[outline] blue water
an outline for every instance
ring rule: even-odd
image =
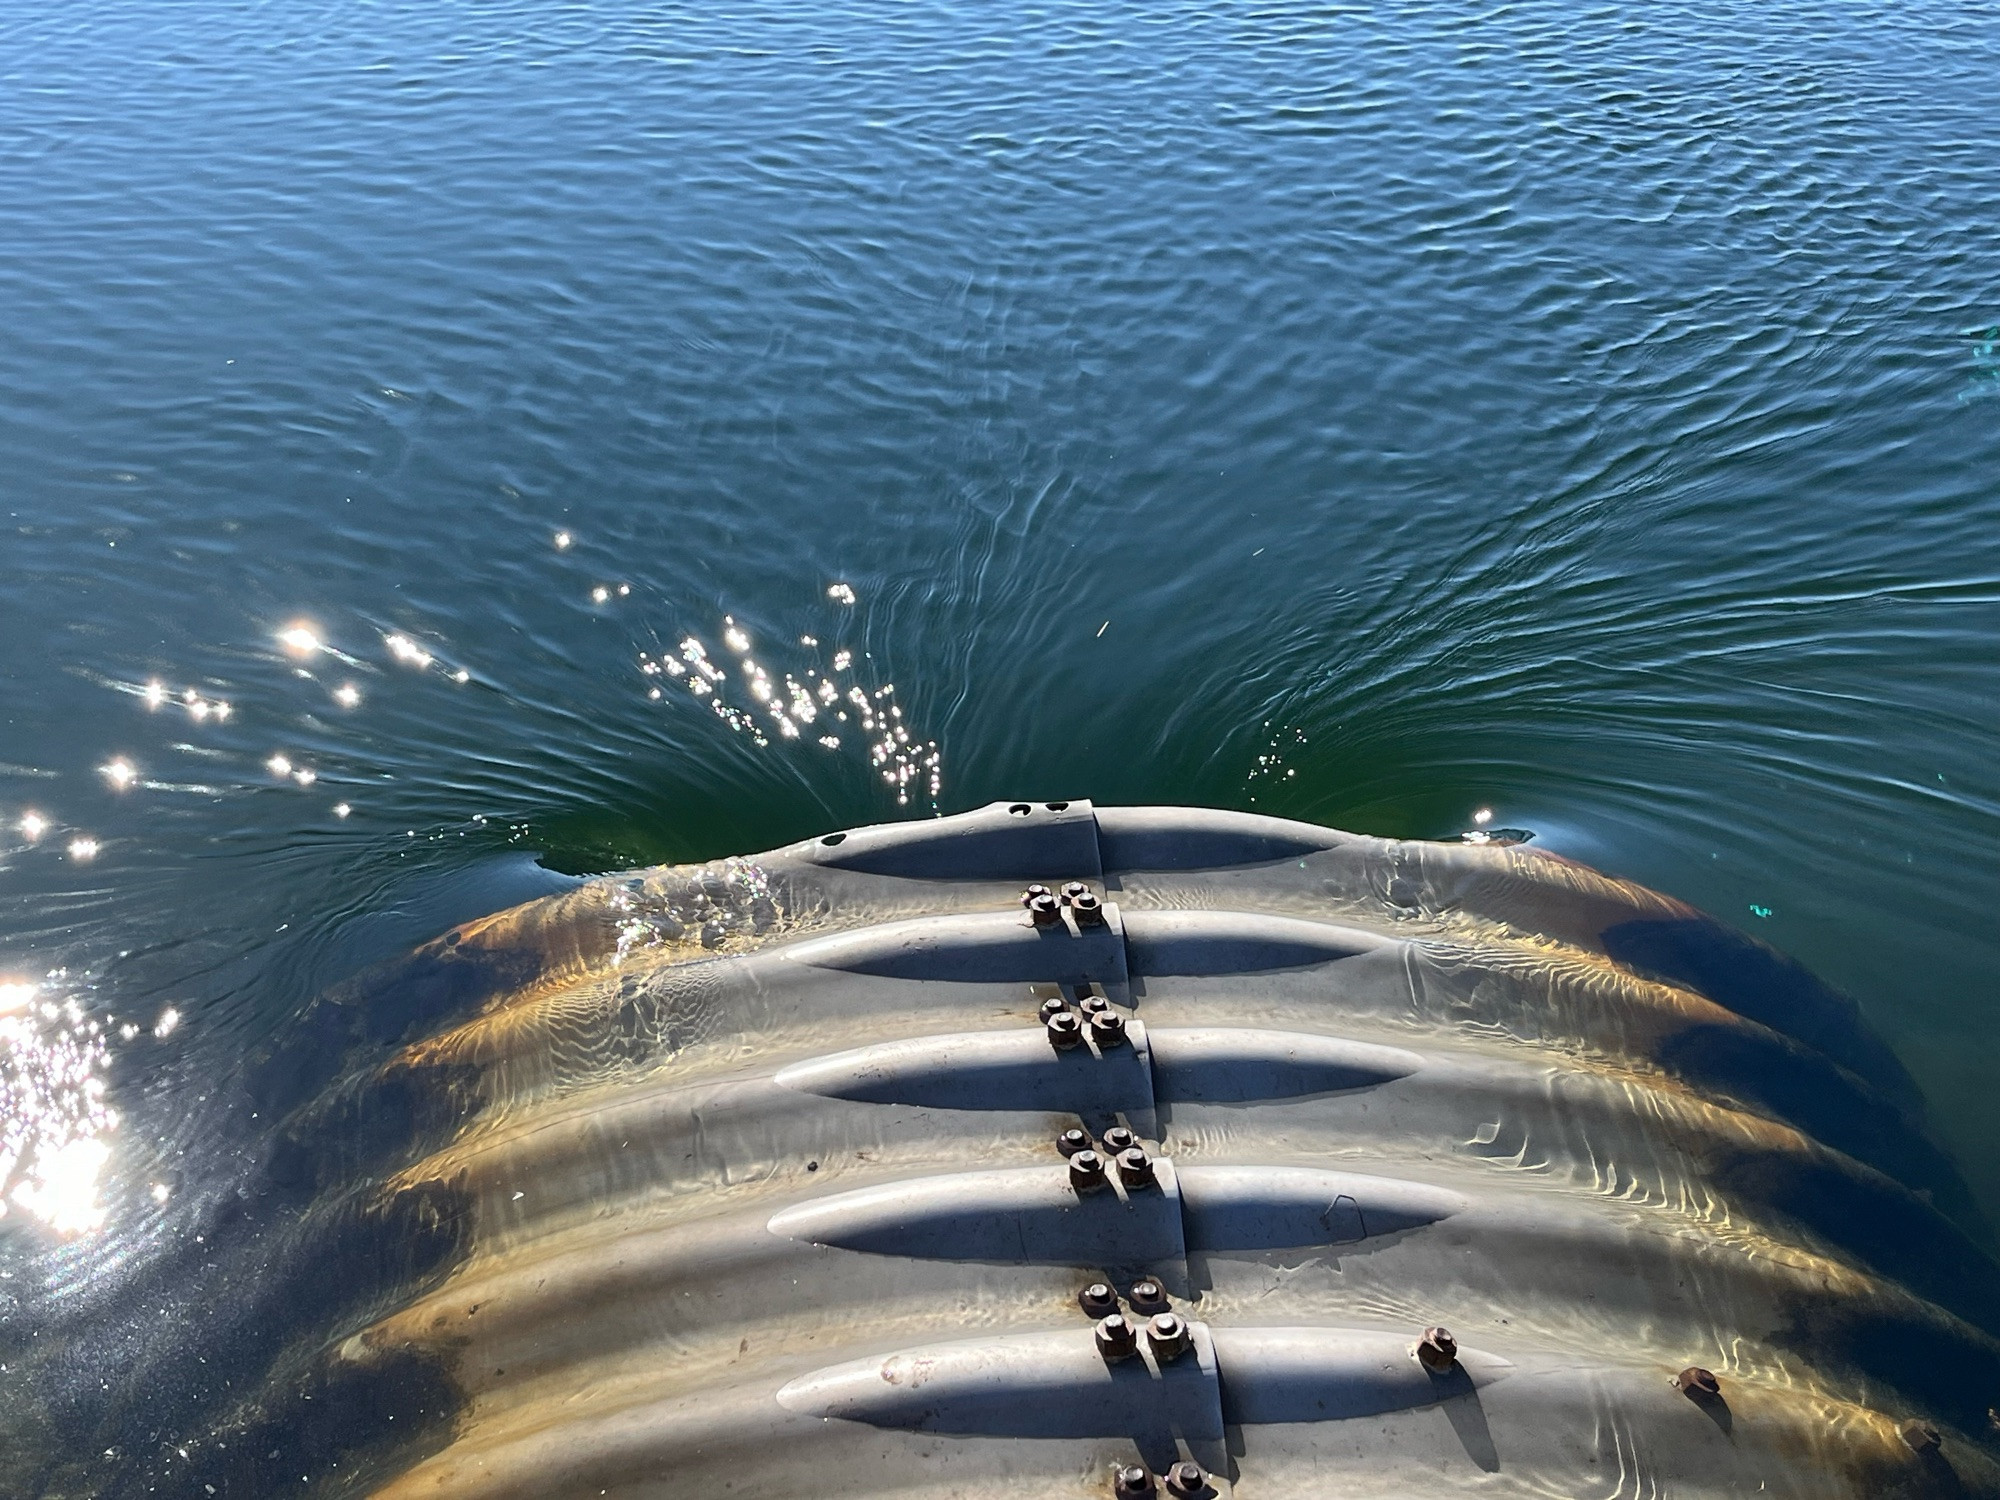
[[[240,1082],[323,987],[459,918],[559,885],[562,873],[752,850],[832,827],[1024,796],[1233,805],[1392,835],[1452,836],[1481,815],[1737,921],[1854,994],[1917,1075],[1977,1191],[2000,1208],[1995,841],[2000,821],[2000,329],[1993,108],[2000,16],[1976,5],[1145,5],[139,4],[81,0],[0,20],[0,893],[0,1191],[0,1301],[84,1351],[173,1338],[171,1320],[111,1299],[106,1286],[196,1242],[271,1129]],[[77,1495],[168,1483],[172,1448],[135,1404],[100,1414],[110,1463],[64,1480]],[[719,694],[689,691],[688,638],[727,672]]]

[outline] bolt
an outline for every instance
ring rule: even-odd
[[[1164,1364],[1176,1359],[1188,1349],[1189,1339],[1187,1325],[1179,1315],[1167,1311],[1152,1317],[1147,1326],[1147,1335],[1157,1359]]]
[[[1129,1299],[1135,1311],[1148,1315],[1169,1311],[1170,1306],[1167,1296],[1162,1286],[1155,1280],[1148,1278],[1134,1283],[1129,1290]]]
[[[1441,1372],[1451,1369],[1457,1362],[1458,1347],[1454,1338],[1446,1328],[1433,1326],[1425,1329],[1416,1350],[1418,1360],[1428,1371]]]
[[[1065,884],[1061,889],[1061,896],[1065,903],[1071,902],[1078,896],[1089,893],[1090,888],[1087,883],[1080,881],[1072,881]]]
[[[1103,1158],[1095,1151],[1086,1149],[1077,1152],[1069,1157],[1069,1180],[1072,1187],[1080,1193],[1093,1193],[1108,1186]]]
[[[1086,1314],[1095,1319],[1100,1319],[1117,1312],[1118,1300],[1115,1291],[1108,1283],[1098,1282],[1086,1286],[1079,1294],[1079,1305]]]
[[[1122,1044],[1126,1039],[1126,1027],[1123,1017],[1112,1011],[1106,1010],[1089,1016],[1089,1029],[1091,1037],[1101,1049],[1114,1047]]]
[[[1027,901],[1027,908],[1035,926],[1046,926],[1058,922],[1060,918],[1060,907],[1055,897],[1045,890]]]
[[[1104,920],[1102,906],[1097,896],[1087,891],[1071,900],[1071,908],[1080,926],[1100,925]]]
[[[1154,1496],[1156,1492],[1152,1476],[1144,1467],[1133,1465],[1119,1467],[1114,1477],[1114,1495],[1120,1500],[1142,1500]]]
[[[1720,1398],[1720,1386],[1717,1377],[1710,1371],[1701,1367],[1691,1366],[1682,1370],[1675,1378],[1675,1386],[1693,1400],[1699,1401]]]
[[[1137,1353],[1137,1336],[1129,1321],[1120,1314],[1113,1313],[1100,1319],[1094,1331],[1094,1341],[1101,1355],[1108,1360],[1116,1362],[1127,1358]]]
[[[1192,1461],[1182,1461],[1170,1468],[1166,1475],[1166,1485],[1171,1493],[1186,1500],[1191,1500],[1204,1494],[1207,1488],[1205,1475],[1199,1465]]]
[[[1038,883],[1027,885],[1020,898],[1021,904],[1025,907],[1030,907],[1037,898],[1051,894],[1048,887]]]
[[[1936,1451],[1941,1445],[1941,1435],[1938,1429],[1929,1423],[1915,1418],[1903,1423],[1897,1431],[1906,1445],[1913,1451],[1920,1454]]]
[[[1039,1008],[1039,1018],[1045,1023],[1055,1015],[1060,1014],[1068,1009],[1068,1003],[1060,998],[1050,998],[1043,1001]]]
[[[1057,1138],[1057,1148],[1064,1157],[1071,1157],[1080,1152],[1090,1148],[1091,1142],[1087,1132],[1079,1128],[1072,1128],[1062,1132]]]
[[[1131,1130],[1123,1126],[1113,1126],[1103,1133],[1102,1139],[1105,1150],[1113,1154],[1129,1149],[1138,1144],[1137,1138]]]
[[[1149,1186],[1154,1183],[1154,1167],[1151,1159],[1143,1149],[1135,1146],[1119,1153],[1116,1159],[1120,1179],[1126,1186],[1134,1188]]]
[[[1048,1018],[1045,1027],[1049,1042],[1058,1050],[1068,1050],[1079,1046],[1083,1039],[1082,1023],[1073,1012],[1065,1010]]]
[[[1086,994],[1079,996],[1078,1009],[1087,1017],[1110,1010],[1110,1002],[1103,996]]]

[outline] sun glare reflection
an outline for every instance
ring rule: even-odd
[[[430,666],[434,658],[431,653],[406,636],[398,633],[385,636],[384,643],[394,659],[407,665],[423,668]]]
[[[729,727],[763,748],[777,740],[810,740],[829,753],[842,749],[843,736],[830,732],[807,733],[808,729],[829,730],[828,721],[859,724],[870,763],[901,806],[922,795],[935,807],[942,785],[942,755],[936,740],[919,738],[906,726],[894,683],[867,684],[853,676],[854,653],[844,648],[833,653],[829,669],[802,663],[791,671],[752,656],[753,636],[731,615],[722,620],[721,645],[736,658],[735,677],[747,702],[731,702],[724,689],[732,675],[716,664],[706,644],[693,634],[682,638],[676,651],[639,652],[638,668],[642,678],[677,680]],[[853,603],[852,590],[838,584],[828,593],[840,603]],[[655,681],[645,687],[648,701],[661,701],[665,690]],[[806,649],[818,652],[819,638],[809,634],[799,638]]]
[[[101,1024],[88,1018],[76,1001],[46,998],[41,984],[19,981],[0,982],[0,1217],[19,1210],[62,1235],[73,1235],[99,1227],[106,1213],[98,1201],[98,1180],[111,1152],[103,1137],[116,1127],[117,1115],[105,1104],[102,1071],[108,1056]]]

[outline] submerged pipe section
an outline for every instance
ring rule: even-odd
[[[342,1097],[436,1089],[458,1105],[392,1164],[385,1199],[455,1203],[456,1258],[321,1338],[321,1363],[358,1382],[418,1359],[450,1380],[453,1420],[398,1448],[384,1420],[369,1494],[437,1500],[616,1496],[1201,1497],[1635,1493],[1841,1497],[2000,1495],[2000,1268],[1955,1169],[1926,1133],[1910,1081],[1844,998],[1686,906],[1526,848],[1390,842],[1240,813],[1003,802],[949,819],[847,831],[717,866],[622,875],[495,919],[417,955],[409,972],[462,998]],[[724,911],[693,941],[688,908]]]

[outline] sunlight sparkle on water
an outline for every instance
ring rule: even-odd
[[[288,651],[299,656],[309,656],[323,649],[323,643],[316,631],[309,626],[302,623],[291,626],[279,633],[278,640]]]
[[[358,706],[361,701],[361,695],[357,687],[353,683],[349,682],[336,689],[332,695],[337,703],[346,708],[353,708]]]
[[[130,762],[121,757],[114,759],[99,769],[114,787],[122,791],[130,786],[137,777],[137,772]]]
[[[31,842],[39,840],[49,827],[48,821],[36,812],[29,811],[22,816],[18,824],[20,832]]]
[[[887,682],[871,689],[849,680],[844,685],[812,665],[785,672],[749,656],[752,636],[732,615],[723,617],[722,645],[737,656],[737,678],[749,703],[731,703],[722,694],[729,675],[714,663],[705,644],[692,634],[681,639],[677,655],[662,652],[657,660],[643,650],[638,656],[639,673],[646,678],[676,678],[728,726],[762,748],[777,740],[799,740],[824,715],[846,723],[849,705],[865,734],[869,761],[901,806],[925,792],[934,806],[942,788],[941,751],[936,741],[915,738],[903,720],[903,709],[894,702],[895,685]],[[836,733],[810,736],[823,750],[838,751],[844,742]],[[853,666],[853,652],[842,650],[833,657],[832,672],[845,673]],[[648,701],[660,701],[665,694],[660,686],[647,686]],[[817,648],[818,638],[807,633],[800,640],[810,648]]]
[[[100,851],[100,842],[95,838],[84,836],[73,839],[67,847],[68,856],[73,860],[80,862],[86,862],[94,858]]]
[[[385,646],[397,661],[420,668],[427,667],[433,662],[432,654],[407,637],[399,633],[387,635],[384,639]]]
[[[100,1023],[88,1019],[75,1000],[35,1003],[43,989],[39,984],[11,981],[0,984],[0,1215],[17,1208],[67,1236],[101,1225],[106,1213],[96,1200],[98,1177],[111,1152],[101,1137],[117,1125],[116,1115],[103,1103],[103,1082],[98,1073],[107,1057]]]

